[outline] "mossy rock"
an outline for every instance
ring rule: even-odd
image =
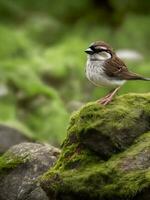
[[[63,144],[62,151],[58,160],[54,167],[41,177],[41,185],[49,197],[53,197],[54,200],[73,200],[77,199],[88,200],[138,200],[142,196],[144,200],[150,199],[150,93],[146,94],[129,94],[118,97],[115,98],[113,102],[106,106],[103,106],[96,103],[90,103],[86,105],[73,115],[69,124],[67,137]]]
[[[39,200],[48,200],[48,198],[45,192],[43,191],[38,182],[38,178],[51,167],[52,167],[55,162],[60,151],[56,148],[52,146],[44,144],[33,143],[29,143],[25,142],[27,143],[21,143],[17,145],[12,146],[8,151],[0,157],[0,199],[3,200]]]

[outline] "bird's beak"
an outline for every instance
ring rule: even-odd
[[[85,52],[90,55],[94,54],[94,52],[90,47],[86,49]]]

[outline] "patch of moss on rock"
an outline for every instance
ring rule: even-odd
[[[41,177],[41,185],[49,197],[53,197],[54,200],[73,200],[77,199],[96,200],[113,200],[138,199],[141,194],[147,194],[148,189],[150,189],[150,93],[147,94],[129,94],[118,97],[110,104],[106,106],[102,106],[95,103],[90,103],[82,108],[72,116],[68,129],[68,134],[66,139],[63,144],[62,151],[58,160],[54,167]],[[145,200],[149,200],[148,196]]]
[[[0,199],[5,200],[21,200],[26,199],[31,200],[29,199],[40,200],[48,200],[48,198],[45,192],[43,191],[38,182],[38,178],[52,166],[56,160],[58,155],[59,155],[60,150],[52,146],[44,144],[32,143],[21,143],[19,144],[11,147],[4,155],[0,157]]]
[[[4,155],[0,157],[0,175],[5,172],[6,172],[10,169],[12,169],[16,167],[20,164],[24,162],[25,162],[25,157],[18,156],[14,155],[11,153],[5,153]]]

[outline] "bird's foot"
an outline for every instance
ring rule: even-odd
[[[109,104],[112,100],[112,97],[111,96],[107,96],[103,98],[98,100],[97,103],[98,103],[105,106],[105,105]]]
[[[112,98],[111,93],[108,94],[108,95],[98,100],[97,103],[102,105],[106,105],[111,102]]]
[[[105,105],[109,104],[112,100],[113,97],[119,89],[121,87],[117,87],[117,88],[113,90],[113,91],[103,98],[98,100],[97,103],[104,105]]]

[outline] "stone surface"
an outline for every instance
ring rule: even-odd
[[[150,194],[150,93],[146,94],[129,94],[117,97],[107,106],[98,105],[97,103],[90,103],[82,108],[72,116],[68,129],[68,134],[66,140],[64,141],[62,151],[59,158],[54,167],[44,174],[41,178],[41,186],[47,194],[47,196],[52,197],[53,200],[73,200],[77,199],[88,200],[138,200],[140,199],[149,200]]]
[[[3,125],[1,123],[0,128],[0,154],[4,153],[9,148],[14,145],[18,144],[22,142],[30,142],[31,140],[30,138],[24,135],[21,131],[16,129],[9,126]]]
[[[52,167],[55,162],[60,151],[56,148],[53,147],[49,145],[46,145],[34,143],[21,143],[21,144],[11,147],[4,155],[0,157],[0,200],[48,200],[48,198],[46,194],[42,189],[39,184],[38,181],[39,176],[41,175],[51,167]]]

